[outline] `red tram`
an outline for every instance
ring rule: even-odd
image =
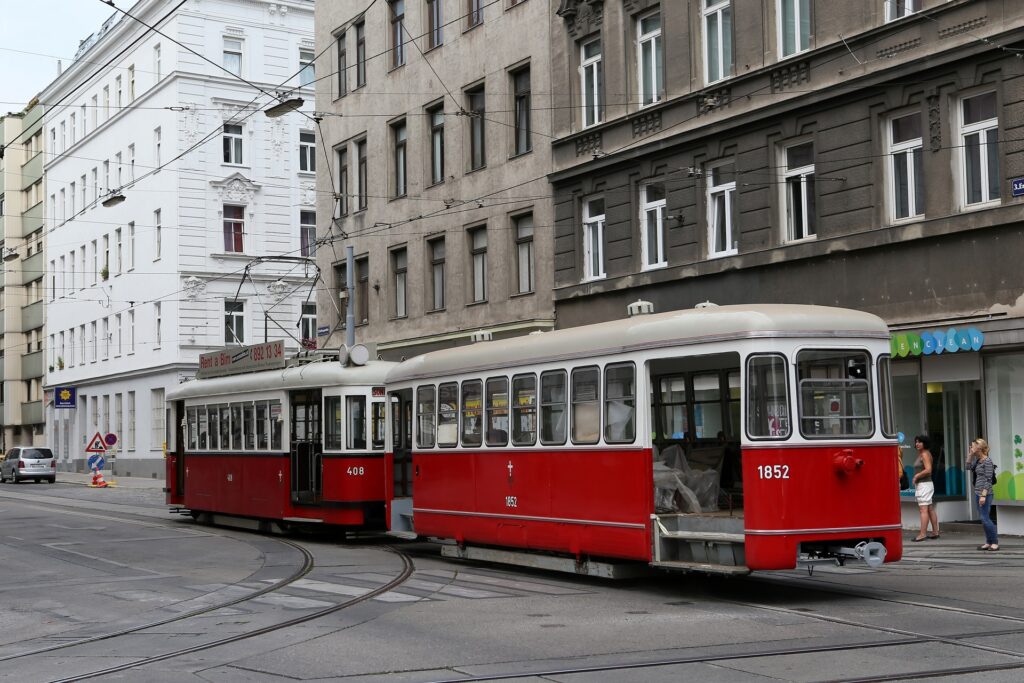
[[[385,529],[385,443],[386,419],[384,378],[395,363],[371,361],[361,366],[346,366],[337,359],[320,359],[279,369],[188,381],[167,392],[170,411],[166,466],[167,504],[189,511],[197,519],[265,530],[274,524],[281,528],[302,524],[330,524],[356,529]]]
[[[444,554],[492,560],[510,556],[567,558],[580,566],[606,558],[643,561],[659,567],[729,573],[794,568],[799,560],[860,558],[873,567],[902,558],[900,511],[893,462],[896,444],[891,405],[889,330],[877,316],[837,308],[781,305],[707,306],[692,310],[631,316],[627,319],[429,353],[398,364],[387,377],[392,428],[389,432],[389,527],[443,540]]]

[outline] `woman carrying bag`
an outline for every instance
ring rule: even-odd
[[[996,524],[990,519],[990,512],[992,503],[995,466],[989,456],[989,446],[983,438],[978,438],[971,443],[967,468],[974,473],[974,493],[977,507],[985,534],[985,543],[979,546],[977,550],[990,551],[998,551],[999,547]]]

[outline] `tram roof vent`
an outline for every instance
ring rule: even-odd
[[[481,342],[490,341],[494,338],[492,332],[485,330],[479,330],[472,333],[470,339],[472,343],[476,343]]]
[[[713,308],[718,307],[718,304],[712,303],[714,302],[707,301],[698,303],[693,307],[696,309],[702,309]]]
[[[648,315],[654,313],[654,306],[652,302],[637,299],[637,301],[632,303],[627,306],[627,311],[628,317],[635,317],[641,315]]]

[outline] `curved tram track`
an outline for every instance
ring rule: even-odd
[[[407,554],[392,546],[379,547],[396,555],[402,562],[401,571],[394,579],[361,595],[303,615],[233,635],[139,659],[121,664],[54,680],[53,683],[69,683],[134,669],[165,660],[230,644],[275,632],[318,619],[374,598],[396,588],[409,579],[414,571],[414,564]],[[192,619],[278,592],[306,576],[315,568],[315,561],[311,552],[297,543],[286,539],[272,539],[301,553],[302,562],[295,571],[263,588],[249,591],[244,595],[162,619],[98,635],[0,656],[2,662],[78,647],[125,636],[139,634],[151,629]],[[73,510],[76,515],[87,517],[133,521],[142,516],[124,511],[105,511],[101,514],[90,512],[79,507],[48,502],[47,507],[61,507]],[[145,524],[162,527],[174,527],[174,522],[146,519]],[[204,527],[204,533],[227,536],[216,532],[216,528]],[[231,539],[238,540],[237,536],[231,535]]]

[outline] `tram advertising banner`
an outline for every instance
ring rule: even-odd
[[[281,369],[285,367],[285,351],[283,339],[249,346],[230,347],[219,351],[201,354],[196,378],[202,379],[274,369]]]

